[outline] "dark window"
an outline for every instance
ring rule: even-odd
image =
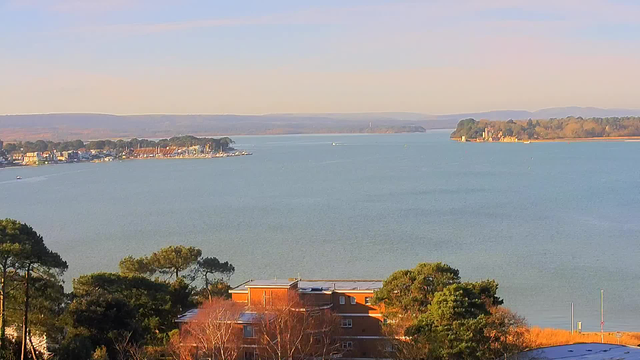
[[[251,338],[255,337],[254,327],[250,325],[243,325],[243,336],[246,338]]]

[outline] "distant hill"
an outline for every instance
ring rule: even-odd
[[[160,138],[184,134],[205,135],[309,134],[314,133],[370,133],[419,132],[425,129],[454,129],[459,120],[467,118],[498,120],[548,119],[554,117],[578,116],[587,117],[626,116],[640,115],[640,110],[566,107],[539,110],[534,112],[515,110],[506,110],[476,113],[437,115],[405,112],[354,113],[290,114],[244,115],[136,115],[124,116],[104,114],[52,114],[8,115],[0,116],[0,138],[6,141],[43,139],[48,140],[127,138],[135,137]]]
[[[498,120],[516,120],[539,119],[562,118],[571,116],[588,118],[595,117],[611,117],[634,116],[640,115],[640,109],[607,109],[588,107],[559,107],[555,108],[542,109],[534,112],[520,110],[502,110],[486,112],[443,115],[437,115],[434,119],[441,120],[459,120],[469,118],[500,121]]]

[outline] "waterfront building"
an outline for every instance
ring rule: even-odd
[[[241,360],[254,360],[260,357],[260,350],[254,339],[258,320],[252,309],[268,309],[282,303],[295,296],[305,306],[305,311],[317,312],[328,311],[339,319],[336,323],[337,342],[341,358],[360,359],[387,358],[386,354],[390,345],[382,331],[383,317],[383,309],[373,304],[374,292],[382,287],[382,280],[325,280],[277,279],[275,280],[251,280],[244,283],[230,291],[232,301],[244,304],[246,310],[237,322],[239,332],[241,328],[244,335],[243,350],[237,357]],[[196,318],[199,310],[195,309],[188,312],[176,321],[182,325]]]
[[[133,150],[133,157],[136,158],[162,157],[176,157],[179,153],[179,149],[176,147],[169,147],[165,148],[157,147],[151,148],[141,148]]]
[[[13,161],[14,162],[23,162],[24,158],[24,154],[18,151],[15,151],[11,153],[11,158]]]
[[[45,157],[39,152],[29,152],[24,155],[22,160],[23,164],[28,165],[35,165],[39,164],[45,160]]]

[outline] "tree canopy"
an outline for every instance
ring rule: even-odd
[[[51,250],[46,246],[42,237],[32,227],[11,219],[0,220],[0,265],[2,273],[0,277],[0,355],[5,358],[10,356],[5,333],[6,327],[10,325],[17,326],[19,322],[18,312],[22,312],[22,333],[20,338],[21,344],[20,354],[24,360],[28,354],[28,342],[31,343],[31,327],[35,327],[46,332],[51,332],[56,323],[56,314],[60,314],[64,294],[61,288],[61,281],[59,277],[68,267],[67,263],[55,252]],[[34,314],[40,316],[30,320],[29,316]],[[6,306],[8,301],[12,301],[13,307]],[[9,317],[9,309],[13,309],[13,316]],[[34,351],[31,344],[31,351]]]
[[[374,300],[377,303],[383,303],[388,311],[396,311],[407,314],[418,314],[425,311],[431,302],[435,294],[450,285],[460,283],[459,271],[446,264],[439,263],[420,263],[413,269],[396,271],[384,281],[383,286],[380,290],[376,292]]]
[[[148,258],[144,257],[136,258],[132,256],[127,256],[120,261],[119,266],[120,272],[125,275],[131,275],[152,276],[156,273],[157,269],[153,267],[150,263]]]
[[[523,348],[520,333],[525,324],[521,318],[501,307],[503,301],[497,296],[498,284],[492,280],[476,282],[461,282],[458,270],[442,263],[421,263],[413,269],[396,271],[383,283],[383,287],[376,293],[374,301],[385,306],[385,318],[390,321],[384,325],[386,334],[394,340],[397,351],[389,355],[402,359],[452,360],[457,359],[490,359],[519,352]]]
[[[42,237],[29,226],[12,219],[0,220],[0,353],[0,358],[7,359],[43,357],[31,344],[31,330],[46,336],[49,341],[59,345],[54,352],[55,358],[87,360],[91,358],[130,359],[151,358],[146,348],[162,350],[177,327],[175,320],[180,314],[195,307],[207,298],[228,296],[228,280],[235,270],[232,264],[214,257],[203,257],[200,249],[188,246],[171,246],[163,248],[149,255],[138,258],[127,256],[120,263],[121,273],[98,273],[83,275],[73,280],[73,291],[65,294],[60,277],[68,265],[58,254],[47,247]],[[6,327],[22,329],[22,336],[4,336]]]
[[[4,150],[9,153],[16,151],[24,153],[30,152],[59,151],[65,151],[78,150],[84,148],[91,150],[115,150],[120,152],[130,149],[156,147],[164,148],[171,147],[187,147],[199,145],[199,146],[208,147],[213,151],[225,151],[231,148],[231,145],[235,143],[230,137],[215,138],[199,137],[188,135],[184,135],[158,140],[139,139],[135,138],[128,140],[97,140],[86,142],[79,140],[57,142],[40,140],[9,143],[4,144]]]
[[[149,264],[161,274],[166,274],[170,276],[175,276],[175,280],[180,277],[180,273],[187,270],[196,264],[202,253],[200,249],[193,247],[187,247],[181,245],[166,247],[156,252],[152,253],[148,260]]]

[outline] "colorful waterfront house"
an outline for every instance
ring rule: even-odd
[[[11,158],[13,161],[14,162],[23,162],[24,158],[24,154],[18,151],[15,151],[11,153]]]
[[[77,150],[78,156],[78,160],[87,161],[91,160],[91,152],[86,149],[87,148],[81,148]]]
[[[257,317],[256,314],[269,314],[270,309],[281,309],[283,305],[295,298],[300,305],[295,305],[296,311],[305,312],[308,316],[322,318],[329,316],[334,319],[322,326],[326,331],[329,323],[332,328],[328,330],[333,336],[333,357],[356,359],[388,358],[389,341],[383,334],[382,328],[383,320],[383,309],[373,304],[374,292],[382,287],[382,280],[325,280],[277,279],[275,280],[250,280],[230,290],[231,298],[234,303],[242,304],[242,314],[234,317],[238,327],[238,333],[242,333],[243,349],[238,355],[238,360],[255,360],[265,356],[261,356],[261,351],[266,351],[260,342],[256,342],[257,332],[265,328],[258,323],[265,317]],[[194,309],[188,312],[177,320],[181,328],[181,335],[185,346],[193,345],[190,341],[184,326],[198,317],[198,312],[203,310]],[[317,330],[308,330],[320,339],[321,333]],[[324,357],[317,354],[311,357]],[[321,339],[315,342],[322,343]]]
[[[46,151],[42,153],[42,158],[43,156],[44,161],[53,161],[57,160],[55,154],[55,152],[50,151]]]
[[[45,158],[40,152],[29,152],[24,155],[22,162],[26,165],[36,165],[41,163],[44,162]]]

